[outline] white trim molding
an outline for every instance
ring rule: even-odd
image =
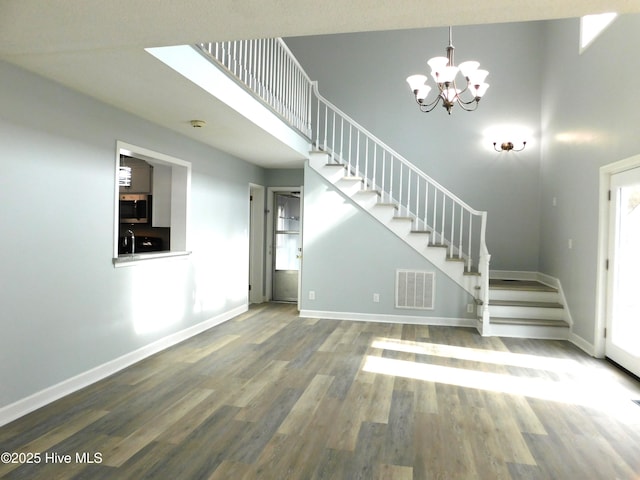
[[[158,340],[150,344],[56,384],[9,405],[0,408],[0,426],[5,425],[25,415],[49,404],[61,398],[99,381],[152,355],[188,339],[247,311],[248,304],[242,305],[197,324]]]
[[[309,318],[333,320],[360,321],[382,323],[398,323],[422,325],[433,326],[447,326],[466,327],[477,328],[477,320],[474,318],[458,318],[436,317],[398,315],[345,312],[320,311],[309,310],[300,310],[300,318]]]
[[[593,355],[600,358],[605,357],[605,331],[607,311],[608,274],[606,263],[609,253],[609,224],[610,206],[608,198],[612,175],[640,166],[640,154],[600,167],[599,178],[599,211],[597,257],[596,300],[594,331]]]

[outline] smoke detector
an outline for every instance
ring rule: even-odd
[[[202,128],[206,125],[206,121],[202,120],[191,120],[190,123],[193,128]]]

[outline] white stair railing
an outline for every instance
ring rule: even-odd
[[[433,244],[447,247],[449,257],[465,261],[465,271],[472,272],[475,264],[479,266],[479,258],[488,255],[484,241],[486,230],[486,212],[475,210],[412,164],[324,98],[318,91],[314,81],[314,93],[316,100],[313,107],[314,143],[317,149],[327,152],[332,162],[345,164],[347,175],[362,177],[365,184],[363,188],[380,192],[382,202],[396,204],[399,208],[398,216],[408,216],[414,219],[414,230],[430,230]]]
[[[466,273],[473,273],[476,267],[481,276],[478,299],[484,304],[484,313],[488,304],[489,254],[485,243],[487,212],[475,210],[412,164],[320,95],[316,83],[311,80],[281,38],[205,43],[196,45],[205,55],[223,67],[240,82],[253,92],[290,124],[311,139],[316,149],[327,152],[332,162],[345,164],[347,175],[362,177],[365,188],[379,192],[382,202],[390,202],[398,205],[400,215],[408,216],[414,219],[414,229],[431,232],[431,245],[447,246],[449,258],[464,261]],[[483,313],[485,324],[489,317]]]
[[[311,139],[311,104],[312,82],[281,38],[273,38],[196,44],[196,47],[209,58],[214,60],[254,93],[291,125]]]

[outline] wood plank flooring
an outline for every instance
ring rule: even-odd
[[[0,463],[0,478],[15,479],[462,479],[640,479],[640,406],[631,401],[640,398],[640,384],[606,362],[588,357],[568,342],[483,338],[473,329],[305,319],[290,305],[268,304],[253,307],[246,313],[5,426],[0,429],[0,452],[40,455],[40,463]],[[70,463],[60,463],[69,454]]]

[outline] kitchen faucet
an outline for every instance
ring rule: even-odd
[[[135,252],[135,237],[134,232],[130,229],[128,230],[127,231],[128,236],[129,235],[131,243],[131,252],[129,253],[134,254]],[[129,237],[125,237],[125,244],[126,246],[127,238]]]

